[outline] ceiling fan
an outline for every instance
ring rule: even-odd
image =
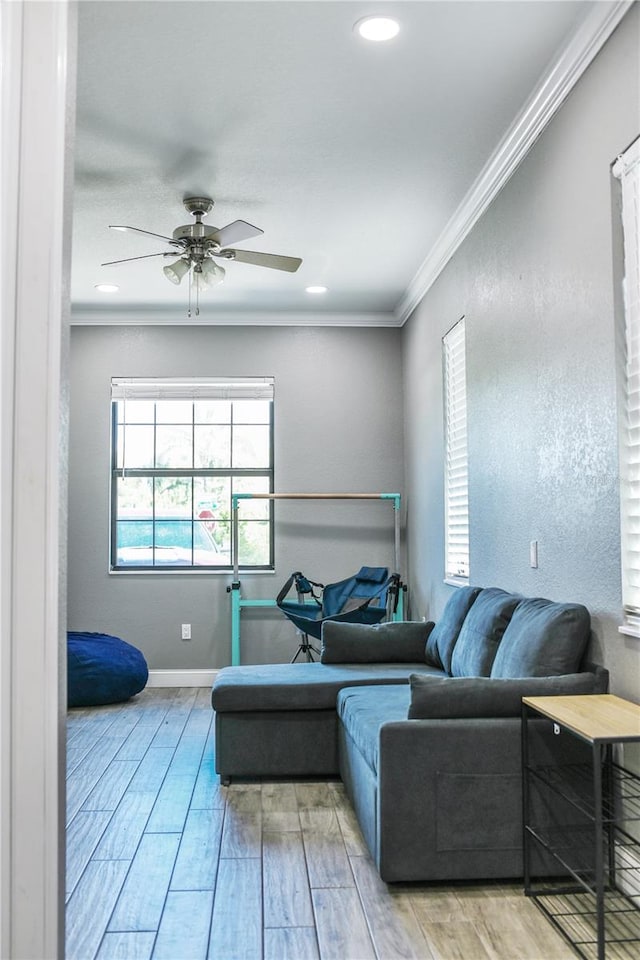
[[[225,245],[262,235],[264,231],[243,220],[236,220],[221,228],[206,225],[201,221],[213,207],[213,200],[205,197],[190,197],[183,200],[185,209],[194,216],[194,222],[176,228],[170,237],[135,227],[123,225],[110,225],[110,229],[137,232],[163,240],[171,245],[171,250],[102,263],[101,266],[111,265],[153,257],[179,257],[175,262],[164,266],[163,271],[168,280],[178,285],[184,276],[191,273],[196,299],[195,314],[199,314],[199,292],[222,282],[225,276],[225,269],[217,263],[214,258],[237,261],[294,273],[303,261],[299,258],[237,249]],[[189,317],[191,308],[189,299]]]

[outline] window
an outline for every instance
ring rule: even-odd
[[[273,404],[274,386],[272,378],[226,380],[122,379],[112,379],[111,570],[231,570],[232,551],[231,496],[238,493],[273,493]],[[247,499],[239,515],[239,562],[244,569],[273,569],[273,528],[272,501]]]
[[[457,585],[466,584],[469,579],[469,535],[468,480],[465,332],[464,317],[443,337],[445,456],[445,581]]]
[[[621,530],[622,588],[625,624],[620,630],[640,636],[640,239],[640,137],[618,158],[613,167],[613,174],[621,181],[622,222],[624,249],[625,369],[624,400],[621,429],[620,458],[621,480]]]

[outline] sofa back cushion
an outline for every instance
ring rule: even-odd
[[[583,605],[571,603],[557,603],[541,598],[531,598],[521,600],[505,632],[491,670],[491,677],[500,678],[561,675],[578,671],[590,636],[590,614]]]
[[[408,662],[418,663],[423,660],[425,645],[429,632],[434,625],[430,622],[414,621],[386,622],[375,625],[346,623],[327,620],[323,623],[321,634],[322,645],[320,658],[322,663],[329,664],[345,663]]]
[[[522,598],[498,588],[488,588],[482,590],[465,619],[453,651],[450,674],[457,677],[489,676],[501,640],[507,628],[513,613]]]
[[[424,653],[425,659],[427,663],[440,668],[450,674],[452,654],[463,623],[468,613],[482,589],[468,586],[456,589],[449,598],[443,612],[428,637]]]
[[[560,696],[602,694],[607,692],[609,676],[607,670],[598,666],[593,671],[560,676],[512,678],[467,677],[463,678],[428,676],[413,673],[410,677],[411,699],[407,719],[442,719],[520,717],[522,696]]]

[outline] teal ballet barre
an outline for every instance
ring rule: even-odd
[[[233,548],[232,552],[233,580],[227,590],[231,595],[231,664],[237,666],[240,662],[240,617],[242,608],[277,607],[276,601],[271,599],[244,599],[241,595],[241,585],[239,577],[239,509],[241,501],[254,499],[277,500],[374,500],[391,502],[394,510],[394,572],[399,572],[400,548],[400,513],[401,495],[397,493],[323,493],[319,494],[299,493],[281,494],[269,493],[232,493],[231,501],[233,534],[232,539]],[[403,600],[406,587],[401,583],[398,592],[396,608],[393,614],[393,620],[404,620]]]

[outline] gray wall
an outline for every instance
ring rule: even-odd
[[[640,692],[640,642],[617,633],[621,618],[616,387],[620,312],[615,290],[619,280],[620,230],[610,164],[639,132],[638,71],[639,10],[636,5],[626,17],[508,184],[485,214],[405,326],[403,340],[405,399],[407,523],[412,616],[438,617],[452,589],[443,583],[443,451],[441,337],[463,313],[467,317],[471,582],[555,599],[581,601],[592,611],[594,627],[593,656],[612,671],[612,692],[638,699]],[[529,567],[529,540],[539,540],[539,569]]]
[[[272,327],[121,327],[73,327],[71,341],[71,380],[68,629],[112,632],[141,647],[152,669],[210,669],[230,663],[230,599],[226,591],[231,575],[174,574],[108,575],[109,507],[110,377],[115,376],[275,376],[275,471],[277,492],[396,492],[403,487],[402,440],[401,330],[388,329]],[[273,598],[292,570],[302,569],[311,577],[326,583],[352,574],[362,563],[393,566],[393,509],[389,503],[276,504],[276,574],[243,575],[243,598]],[[292,625],[278,612],[261,609],[242,613],[241,645],[243,662],[289,660],[299,643]],[[180,623],[192,623],[192,641],[180,640]]]

